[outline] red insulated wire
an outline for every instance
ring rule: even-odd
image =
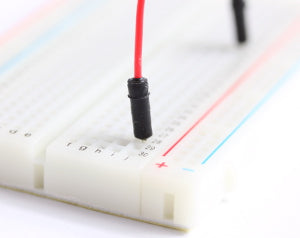
[[[144,14],[144,10],[145,0],[138,0],[137,8],[136,23],[136,28],[135,47],[135,53],[134,72],[134,77],[137,78],[142,78],[142,56],[143,36],[143,28]]]

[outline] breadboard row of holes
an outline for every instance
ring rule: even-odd
[[[2,120],[4,125],[13,130],[24,128],[33,134],[48,123],[51,118],[51,115],[56,114],[64,107],[80,96],[88,93],[91,89],[96,87],[98,90],[97,94],[104,92],[113,80],[103,80],[108,77],[106,68],[111,68],[109,62],[113,62],[121,55],[125,55],[126,49],[124,41],[128,46],[131,39],[124,40],[123,45],[118,44],[118,40],[122,35],[131,33],[131,29],[128,30],[120,25],[120,22],[130,24],[125,14],[119,14],[122,12],[131,10],[132,6],[127,3],[122,4],[116,8],[116,5],[120,5],[120,2],[114,1],[109,8],[116,9],[108,18],[106,12],[101,8],[90,16],[84,22],[79,24],[76,28],[49,44],[41,48],[38,52],[28,56],[27,61],[16,66],[12,72],[5,75],[2,78],[3,85],[1,93],[2,97],[1,111],[5,114]],[[119,47],[108,53],[105,46],[109,42]],[[110,24],[117,25],[116,30],[103,37],[103,32],[109,32]],[[75,15],[82,11],[81,6],[75,11]],[[157,27],[153,27],[147,30],[154,33]],[[90,8],[90,4],[84,3],[85,7]],[[163,11],[158,13],[156,10],[156,14],[163,15]],[[85,44],[88,38],[90,44]],[[55,28],[52,32],[60,31]],[[71,20],[75,16],[70,15]],[[70,18],[66,18],[67,24]],[[95,28],[95,22],[97,22],[97,28]],[[79,56],[74,58],[74,54]],[[48,105],[46,108],[42,105]],[[106,54],[102,51],[105,49]],[[40,38],[44,39],[44,35]],[[60,60],[56,60],[58,56]]]
[[[224,81],[224,77],[216,77],[208,76],[198,68],[194,76],[190,77],[185,73],[197,63],[203,63],[197,58],[190,62],[187,62],[188,68],[182,67],[182,75],[176,71],[176,76],[170,77],[170,81],[166,76],[172,73],[164,71],[162,75],[156,73],[158,78],[165,79],[162,83],[154,80],[153,83],[158,88],[165,90],[171,84],[174,86],[168,90],[168,94],[162,98],[163,91],[158,91],[152,95],[154,103],[159,101],[160,106],[157,110],[153,109],[155,118],[162,117],[154,121],[154,127],[159,128],[156,136],[150,140],[152,145],[130,140],[131,134],[130,127],[126,126],[130,124],[130,119],[128,115],[128,107],[121,101],[116,101],[114,95],[107,101],[116,102],[111,104],[99,103],[89,114],[84,117],[70,129],[66,136],[66,143],[73,148],[84,148],[85,151],[95,152],[99,153],[99,147],[103,151],[108,150],[107,155],[117,152],[123,152],[124,156],[120,157],[116,156],[117,159],[128,159],[127,155],[133,155],[138,153],[140,156],[147,157],[154,153],[155,147],[165,141],[167,137],[175,134],[173,132],[181,128],[183,124],[193,118],[192,114],[199,114],[200,111],[206,108],[206,101],[209,106],[215,99],[217,94],[219,96],[232,81],[230,80]],[[246,112],[250,110],[253,105],[250,96],[250,101],[243,102],[241,113],[237,110],[223,116],[230,126],[224,130],[216,131],[218,127],[213,129],[210,134],[213,143],[209,143],[212,149],[216,144],[237,122],[237,118],[241,119]],[[224,63],[226,62],[232,67],[232,62],[237,60],[228,61],[229,56],[215,54],[211,55],[201,55],[206,61],[202,70],[213,67],[213,64],[222,65],[215,71],[224,72],[229,66]],[[273,82],[267,76],[266,81],[268,87],[265,87],[264,82],[251,82],[254,88],[253,92],[257,90],[263,92],[255,98],[254,102],[257,102],[260,96],[263,95]],[[205,80],[200,81],[197,87],[193,89],[186,87],[201,74],[201,78],[205,78],[209,79],[206,83]],[[161,49],[162,54],[168,58],[173,60],[172,53],[175,49]],[[182,88],[190,90],[188,94],[191,98],[179,98],[175,95],[180,95]],[[157,65],[153,64],[158,68],[166,59],[161,58],[161,61],[156,61]],[[116,95],[125,93],[125,89],[118,89],[121,91],[116,91]],[[179,114],[180,115],[177,119],[170,123],[170,119]],[[180,81],[176,77],[180,78],[186,75],[186,81]],[[169,103],[176,97],[176,106]],[[187,156],[186,149],[183,154],[188,158],[195,160],[191,156]],[[148,151],[135,151],[142,148]],[[177,84],[175,89],[172,79]],[[240,95],[247,95],[244,90]],[[159,71],[154,68],[153,74]],[[218,140],[216,140],[216,136],[212,133],[217,133]],[[117,138],[122,138],[120,144]],[[205,150],[200,153],[205,155]],[[197,161],[201,161],[197,155]],[[263,42],[259,37],[258,41]],[[205,137],[205,141],[210,140]],[[231,76],[225,76],[227,79]],[[230,123],[231,119],[236,119],[234,120]],[[183,82],[181,86],[179,82]],[[186,106],[190,104],[190,108]],[[196,145],[192,142],[191,145]],[[212,94],[214,91],[216,95]]]

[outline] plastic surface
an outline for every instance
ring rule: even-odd
[[[230,184],[226,179],[228,172],[226,168],[228,159],[214,161],[213,154],[249,116],[248,116],[277,85],[281,78],[289,72],[299,57],[299,5],[289,1],[271,6],[269,1],[257,1],[253,4],[254,14],[249,16],[252,28],[252,42],[241,49],[232,42],[232,28],[227,5],[214,1],[202,8],[201,2],[195,0],[182,5],[182,1],[169,1],[149,4],[149,11],[156,10],[157,17],[147,27],[150,36],[145,51],[146,71],[151,80],[151,96],[154,134],[152,138],[144,142],[133,138],[125,77],[130,76],[131,62],[128,56],[132,51],[132,39],[122,38],[132,34],[131,26],[135,2],[115,1],[77,1],[78,5],[69,5],[68,13],[58,23],[45,30],[33,41],[26,41],[26,46],[16,57],[8,53],[5,62],[0,70],[0,184],[72,203],[93,209],[180,229],[189,229],[216,204]],[[169,6],[170,15],[166,15],[164,6]],[[212,10],[218,17],[211,20]],[[206,22],[200,28],[195,22]],[[183,18],[178,19],[179,12]]]

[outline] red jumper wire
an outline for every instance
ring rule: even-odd
[[[152,136],[153,132],[152,133],[151,119],[148,82],[146,78],[143,78],[142,71],[142,54],[143,32],[143,26],[144,10],[145,0],[138,0],[137,8],[136,23],[136,32],[135,47],[134,78],[128,79],[127,84],[131,106],[131,110],[134,133],[136,138],[144,140]]]
[[[142,56],[143,36],[143,28],[144,14],[144,10],[145,0],[138,0],[137,8],[136,23],[136,28],[135,47],[135,54],[134,73],[134,77],[137,78],[142,78]]]

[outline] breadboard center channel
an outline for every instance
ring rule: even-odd
[[[125,79],[130,75],[132,59],[128,55],[133,51],[132,38],[123,36],[133,36],[133,29],[129,27],[134,20],[135,1],[78,1],[70,3],[59,1],[38,11],[47,12],[41,19],[39,12],[31,19],[40,19],[36,24],[32,21],[7,36],[8,41],[3,41],[1,48],[0,89],[0,184],[9,187],[97,210],[179,229],[188,229],[219,200],[227,186],[225,177],[227,160],[221,161],[213,160],[213,156],[224,143],[287,81],[299,76],[300,58],[299,52],[300,28],[299,5],[292,0],[275,5],[267,1],[253,1],[249,15],[251,26],[251,42],[243,47],[237,47],[232,42],[227,5],[215,0],[205,4],[195,0],[183,4],[178,0],[168,0],[163,3],[150,2],[148,11],[156,14],[155,19],[146,23],[148,38],[145,51],[146,71],[150,81],[154,135],[146,141],[133,139]],[[23,42],[17,39],[18,34],[22,36]],[[171,13],[165,15],[166,9]]]

